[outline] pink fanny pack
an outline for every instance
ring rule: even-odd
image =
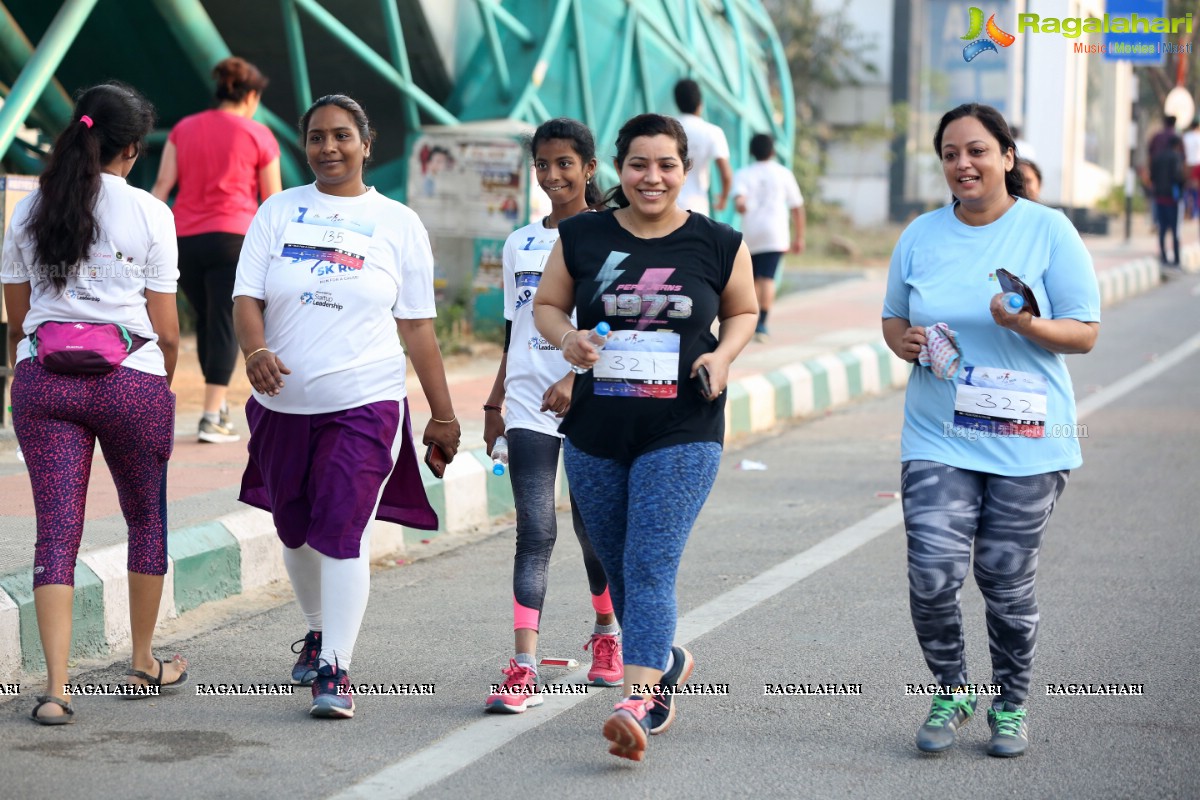
[[[131,354],[151,340],[129,332],[124,326],[113,323],[69,322],[45,322],[40,325],[30,337],[30,352],[46,369],[60,374],[103,375],[113,371]]]

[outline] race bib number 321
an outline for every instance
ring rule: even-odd
[[[679,335],[673,332],[624,330],[612,332],[593,370],[595,395],[669,399],[677,398],[678,386],[680,345]]]

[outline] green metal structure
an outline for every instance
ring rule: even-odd
[[[285,186],[309,180],[293,121],[319,95],[342,91],[362,101],[380,134],[371,181],[386,194],[404,200],[408,142],[422,126],[508,118],[534,124],[556,115],[583,119],[595,132],[602,156],[609,156],[621,121],[644,111],[676,113],[671,91],[677,79],[690,76],[702,84],[706,117],[727,131],[735,166],[745,160],[749,139],[755,132],[771,132],[780,154],[790,158],[794,133],[792,92],[781,44],[759,0],[325,0],[277,0],[262,2],[213,0],[0,0],[0,151],[10,172],[37,172],[52,139],[70,117],[70,91],[114,77],[139,87],[160,109],[160,129],[153,138],[160,143],[176,120],[211,105],[210,68],[232,52],[255,62],[271,80],[258,116],[281,139]],[[156,165],[146,158],[130,179],[149,186]],[[23,124],[41,132],[36,142],[16,135]]]

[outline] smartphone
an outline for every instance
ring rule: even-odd
[[[447,465],[447,461],[445,455],[440,447],[436,444],[430,444],[427,449],[424,459],[426,464],[435,478],[442,479]]]
[[[1040,317],[1040,310],[1032,290],[1019,278],[1003,268],[998,268],[996,272],[998,282],[1005,293],[1011,292],[1023,297],[1025,305],[1035,317]]]
[[[704,365],[698,366],[696,378],[698,382],[700,392],[704,398],[710,402],[713,400],[712,394],[710,377],[707,369]]]

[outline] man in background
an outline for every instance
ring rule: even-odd
[[[681,208],[710,215],[709,193],[710,181],[710,165],[715,161],[720,174],[721,190],[712,206],[713,210],[720,211],[725,208],[730,191],[733,177],[727,140],[721,128],[702,119],[702,95],[699,85],[692,79],[682,79],[675,85],[674,92],[676,103],[681,113],[678,118],[687,136],[688,144],[688,154],[693,163],[677,202]]]

